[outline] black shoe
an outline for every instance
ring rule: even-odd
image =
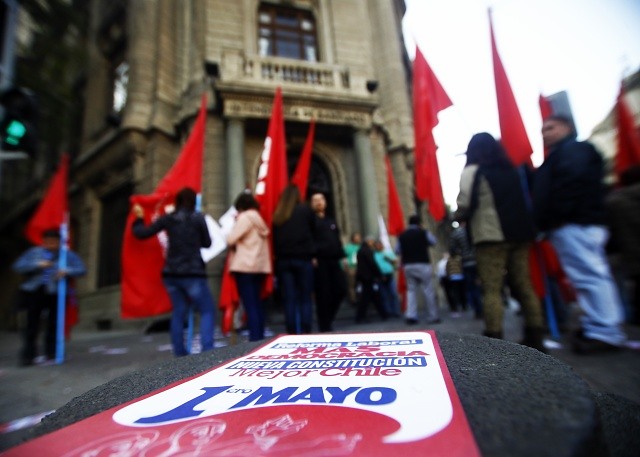
[[[499,339],[503,339],[503,332],[500,331],[498,332],[485,331],[484,330],[483,335],[490,338]]]
[[[586,337],[580,330],[575,336],[572,343],[572,348],[574,353],[584,355],[607,352],[613,352],[621,350],[620,346],[615,345],[605,342],[604,341]]]
[[[430,325],[440,324],[442,321],[439,317],[438,319],[430,320],[427,323]]]
[[[416,325],[418,322],[418,320],[413,318],[407,318],[405,321],[407,325]]]

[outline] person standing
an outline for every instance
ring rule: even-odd
[[[575,141],[571,121],[563,116],[553,115],[543,121],[542,134],[544,145],[549,148],[549,155],[535,174],[533,200],[536,219],[539,228],[547,232],[548,237],[555,249],[563,269],[576,290],[577,301],[582,311],[581,328],[576,334],[572,347],[577,354],[618,349],[625,341],[626,337],[621,325],[624,319],[623,307],[606,258],[605,247],[609,234],[606,226],[606,213],[604,203],[605,190],[603,183],[603,158],[591,143]]]
[[[348,243],[344,246],[345,256],[345,270],[347,275],[348,293],[348,297],[351,304],[355,305],[357,300],[356,289],[356,281],[355,281],[357,262],[357,253],[360,248],[362,241],[360,232],[353,232]]]
[[[420,226],[419,216],[413,215],[408,218],[408,228],[398,236],[398,249],[407,285],[407,308],[405,314],[406,323],[410,325],[418,324],[418,290],[421,290],[426,302],[427,310],[427,324],[436,324],[441,322],[432,275],[432,268],[428,247],[436,244],[436,239],[431,233]]]
[[[488,133],[477,133],[471,138],[467,151],[467,163],[462,172],[455,219],[459,221],[466,221],[475,248],[478,271],[482,286],[485,328],[484,335],[495,338],[503,338],[503,327],[504,305],[501,297],[506,269],[510,290],[522,307],[525,320],[523,344],[544,352],[543,339],[543,321],[541,305],[532,287],[529,271],[529,250],[535,235],[533,216],[526,201],[521,174],[513,166],[499,142]]]
[[[313,262],[315,251],[313,232],[315,225],[315,215],[309,206],[301,201],[300,193],[296,185],[290,184],[282,192],[273,216],[273,240],[278,282],[284,302],[286,331],[291,334],[312,333],[313,303],[312,299],[313,289]]]
[[[391,249],[385,249],[381,240],[376,240],[374,246],[375,250],[374,255],[377,264],[382,274],[382,280],[380,284],[380,293],[383,306],[389,316],[396,317],[400,317],[400,306],[397,294],[396,282],[394,277],[397,263],[397,257]]]
[[[163,282],[170,298],[173,307],[170,330],[174,355],[179,357],[190,354],[184,343],[184,324],[190,305],[200,313],[200,335],[203,352],[214,348],[214,300],[207,283],[205,266],[199,248],[211,246],[211,240],[203,214],[195,212],[196,194],[193,189],[186,187],[178,192],[175,199],[175,211],[160,217],[147,227],[143,221],[144,211],[140,205],[134,205],[132,210],[136,218],[132,227],[133,235],[140,239],[149,238],[164,230],[168,237],[168,247],[162,272]]]
[[[358,298],[355,323],[365,323],[369,303],[373,303],[381,319],[386,320],[388,315],[383,306],[380,291],[380,284],[382,281],[382,273],[375,260],[374,253],[374,243],[375,239],[371,236],[366,236],[357,254],[356,290],[358,291]]]
[[[249,341],[257,341],[264,338],[265,320],[264,304],[260,294],[266,275],[272,273],[271,260],[268,236],[270,232],[259,212],[259,204],[251,193],[243,192],[236,199],[234,205],[238,212],[236,222],[226,239],[230,248],[229,271],[234,274],[243,306],[246,312],[249,332]]]
[[[21,302],[27,313],[26,324],[23,335],[23,346],[21,350],[19,364],[23,366],[29,366],[33,364],[37,354],[37,342],[42,313],[46,313],[46,323],[44,347],[47,360],[54,360],[56,355],[57,317],[57,295],[58,281],[64,278],[78,277],[86,274],[86,269],[80,257],[71,250],[67,250],[67,266],[65,270],[58,270],[58,259],[60,248],[60,234],[58,229],[48,229],[43,232],[41,245],[30,248],[17,259],[12,267],[15,272],[25,275],[26,279],[20,286]]]
[[[624,269],[623,273],[632,285],[627,321],[635,325],[640,325],[640,164],[631,167],[621,174],[619,182],[620,186],[609,193],[605,201],[613,242],[620,255]]]
[[[316,216],[314,234],[315,255],[314,276],[316,309],[318,328],[320,332],[333,331],[333,323],[339,308],[347,293],[347,286],[345,274],[340,263],[345,256],[344,250],[340,236],[340,232],[335,221],[326,214],[327,203],[324,194],[318,192],[311,195],[311,207]]]
[[[464,279],[464,283],[466,298],[466,303],[470,305],[473,310],[476,319],[482,319],[482,308],[481,293],[478,284],[478,276],[477,263],[474,248],[469,239],[466,227],[466,223],[463,220],[453,231],[451,235],[450,246],[450,253],[461,256]]]

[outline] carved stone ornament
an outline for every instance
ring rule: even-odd
[[[341,125],[348,125],[358,128],[370,128],[372,124],[372,117],[370,113],[362,111],[336,108],[327,108],[309,105],[299,104],[284,105],[284,116],[286,120],[309,121],[314,117],[318,123]],[[224,103],[224,116],[229,117],[254,118],[270,118],[272,107],[272,101],[226,99]]]

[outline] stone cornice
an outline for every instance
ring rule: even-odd
[[[292,99],[286,98],[283,107],[285,120],[296,121],[309,121],[314,118],[319,123],[338,125],[347,125],[357,128],[368,128],[372,127],[373,110],[374,106],[367,104],[356,104],[324,102],[300,99]],[[266,97],[227,93],[222,95],[224,102],[223,113],[225,117],[269,119],[271,115],[273,100],[272,96]]]

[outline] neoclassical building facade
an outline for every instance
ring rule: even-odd
[[[203,211],[219,219],[242,189],[254,186],[276,87],[282,87],[289,172],[294,171],[312,117],[317,123],[309,187],[327,193],[330,213],[335,217],[346,240],[352,231],[375,235],[378,231],[377,216],[387,214],[387,188],[384,158],[389,156],[405,214],[415,211],[412,176],[413,133],[410,88],[410,66],[403,42],[401,22],[405,7],[403,0],[153,0],[103,1],[92,1],[89,59],[83,96],[86,104],[82,127],[82,147],[72,166],[71,210],[77,250],[86,261],[90,273],[78,283],[82,327],[100,324],[127,325],[119,320],[120,294],[120,246],[131,194],[150,193],[178,156],[193,123],[202,93],[208,97],[203,174]],[[223,261],[216,259],[209,264],[212,287],[216,291]]]

